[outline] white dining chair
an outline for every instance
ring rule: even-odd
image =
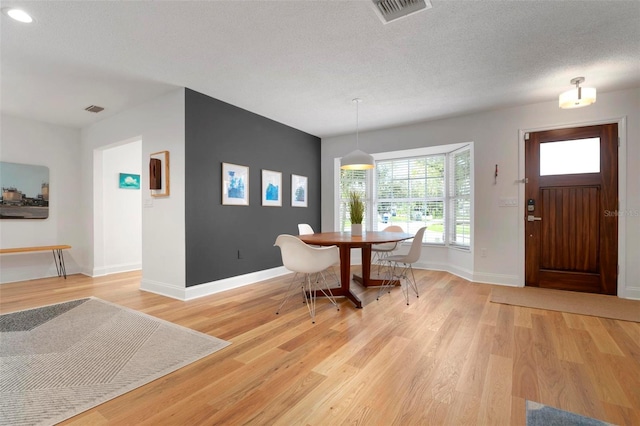
[[[301,224],[298,224],[299,235],[310,235],[315,233],[314,229],[308,224],[304,223],[299,223]],[[337,283],[341,282],[340,281],[337,274],[336,273],[334,267],[336,265],[331,265],[328,269],[327,267],[327,271],[331,276],[333,281],[334,279],[336,283]],[[311,245],[314,247],[319,247],[321,246]]]
[[[400,281],[406,300],[407,305],[409,305],[409,286],[413,289],[417,297],[419,297],[419,292],[413,271],[412,264],[418,261],[420,258],[423,237],[426,227],[422,227],[415,234],[410,248],[408,254],[387,256],[384,261],[389,263],[389,268],[382,286],[380,287],[377,298],[378,301],[384,290],[388,290],[389,294],[393,283],[396,279]],[[405,282],[404,286],[402,283],[403,279]]]
[[[282,234],[277,237],[274,245],[280,248],[284,267],[291,271],[296,272],[276,313],[278,314],[292,293],[291,288],[294,283],[298,282],[297,274],[304,274],[304,280],[302,284],[302,292],[313,323],[315,322],[317,291],[321,291],[339,311],[339,307],[333,295],[325,277],[325,270],[332,265],[339,261],[339,250],[337,246],[315,247],[308,245],[293,235]]]
[[[396,250],[398,242],[388,242],[390,243],[373,244],[371,248],[372,252],[372,258],[371,263],[372,265],[377,264],[378,276],[380,273],[380,269],[384,262],[384,258],[392,254],[392,252]],[[401,226],[395,225],[389,225],[381,231],[386,232],[404,232]]]

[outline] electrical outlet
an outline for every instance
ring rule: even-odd
[[[481,248],[481,257],[486,258],[487,256],[487,249],[485,248]]]

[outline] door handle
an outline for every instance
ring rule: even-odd
[[[540,221],[543,219],[540,217],[536,217],[533,215],[528,215],[527,217],[527,221],[530,222],[536,221]]]

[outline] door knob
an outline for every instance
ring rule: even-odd
[[[540,217],[536,217],[532,215],[528,215],[527,217],[527,221],[531,222],[536,221],[540,221],[543,219]]]

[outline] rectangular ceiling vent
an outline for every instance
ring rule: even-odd
[[[385,24],[423,10],[430,9],[432,6],[430,1],[422,0],[372,0],[376,12],[383,23]]]
[[[85,110],[94,113],[98,113],[104,110],[104,108],[99,106],[93,105],[86,107]]]

